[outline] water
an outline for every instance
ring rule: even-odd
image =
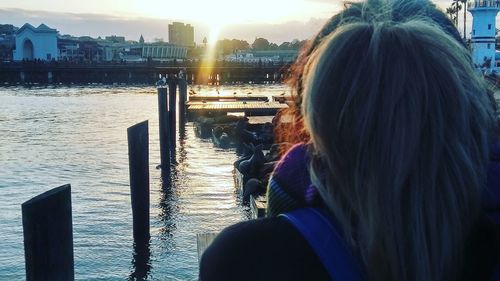
[[[196,233],[219,231],[226,226],[246,218],[247,212],[241,205],[235,190],[232,175],[232,164],[237,156],[233,150],[216,149],[209,140],[195,138],[192,125],[187,123],[185,140],[178,140],[177,149],[178,164],[173,173],[172,189],[163,190],[159,170],[154,169],[159,163],[158,119],[156,90],[151,87],[124,87],[22,88],[10,87],[0,89],[0,280],[25,280],[21,206],[23,202],[49,189],[68,183],[72,185],[74,247],[76,280],[130,280],[142,273],[135,272],[128,170],[128,157],[126,128],[144,120],[149,119],[151,196],[151,240],[149,261],[138,259],[138,269],[147,270],[147,280],[197,280],[198,262],[196,246]],[[279,86],[243,86],[219,88],[220,93],[252,93],[281,94],[286,88]],[[199,93],[215,92],[215,88],[203,87],[194,89]]]

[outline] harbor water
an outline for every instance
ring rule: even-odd
[[[198,273],[196,233],[217,232],[231,224],[246,219],[248,211],[241,204],[235,189],[232,174],[233,162],[237,157],[235,151],[215,148],[211,141],[195,137],[192,124],[187,124],[184,140],[177,137],[177,164],[173,170],[172,183],[168,186],[160,181],[160,170],[155,169],[159,162],[158,119],[156,89],[152,87],[74,87],[12,87],[0,88],[0,280],[25,280],[21,203],[52,188],[69,183],[72,187],[74,252],[76,280],[141,280],[144,275],[147,280],[196,280]],[[134,255],[128,167],[127,127],[149,119],[151,196],[151,237],[149,258],[138,260]],[[287,90],[283,85],[263,86],[240,86],[218,87],[220,93],[244,93],[278,95]],[[205,86],[193,88],[199,93],[214,93],[217,88]]]

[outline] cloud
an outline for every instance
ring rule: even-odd
[[[0,19],[5,23],[13,24],[19,27],[28,22],[35,26],[44,23],[52,28],[56,28],[61,34],[69,34],[77,36],[91,36],[93,37],[115,35],[125,36],[129,40],[138,40],[141,33],[147,41],[151,41],[155,38],[162,38],[168,42],[168,25],[172,20],[139,17],[131,18],[124,18],[112,15],[83,13],[64,13],[44,11],[36,11],[20,9],[0,9]],[[284,41],[290,41],[295,38],[300,39],[305,39],[310,37],[316,33],[327,19],[311,19],[306,22],[295,21],[278,24],[237,24],[224,27],[221,33],[220,37],[225,38],[234,38],[247,40],[251,44],[256,37],[262,37],[266,38],[272,42],[280,43]],[[195,42],[201,42],[205,36],[209,36],[209,29],[204,23],[190,22],[195,28]]]
[[[245,25],[243,24],[230,26],[223,29],[221,33],[222,37],[235,38],[242,37],[251,43],[252,43],[255,37],[263,37],[278,44],[285,41],[290,41],[294,39],[307,39],[316,34],[326,21],[328,19],[311,19],[306,22],[301,22],[297,21],[280,24],[251,24]]]
[[[304,0],[307,2],[314,2],[319,3],[317,2],[321,3],[334,4],[336,5],[345,1],[335,0]]]

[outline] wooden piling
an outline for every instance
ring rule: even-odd
[[[203,233],[197,234],[197,244],[198,258],[200,262],[202,256],[204,252],[210,245],[213,241],[217,235],[217,233],[216,233],[210,232],[212,233]]]
[[[73,245],[72,222],[71,191],[71,186],[68,184],[50,190],[31,199],[22,204],[22,214],[24,237],[25,258],[26,266],[26,281],[44,280],[51,281],[61,281],[74,280],[74,266]]]
[[[169,117],[167,103],[167,88],[158,88],[158,101],[159,123],[159,131],[160,151],[162,178],[167,178],[170,174],[170,149],[169,124]]]
[[[133,221],[133,235],[135,243],[142,243],[145,241],[149,240],[150,235],[149,230],[149,205],[150,201],[149,190],[149,155],[148,146],[149,142],[148,129],[148,121],[146,120],[127,129],[128,141],[129,167],[131,197]]]
[[[181,72],[181,74],[178,80],[179,94],[179,134],[181,138],[184,138],[185,132],[186,113],[187,91],[187,83],[185,75],[185,73]]]
[[[172,74],[169,76],[168,83],[169,90],[168,95],[168,103],[169,121],[169,125],[170,146],[171,162],[175,164],[176,135],[176,98],[177,78]]]

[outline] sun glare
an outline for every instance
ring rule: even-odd
[[[332,3],[316,1],[298,0],[254,0],[250,2],[242,0],[217,0],[207,1],[187,0],[176,2],[175,6],[170,4],[169,1],[151,0],[146,2],[140,1],[124,0],[124,3],[131,2],[129,5],[133,6],[133,10],[144,16],[175,19],[202,23],[208,26],[214,26],[214,20],[219,27],[234,24],[261,23],[276,23],[290,21],[305,21],[311,18],[324,17],[330,16],[332,11],[341,6],[336,1],[332,1]]]
[[[220,23],[215,23],[210,25],[210,33],[208,38],[207,38],[209,46],[210,45],[215,45],[217,41],[219,38],[220,33],[223,27],[224,26]]]

